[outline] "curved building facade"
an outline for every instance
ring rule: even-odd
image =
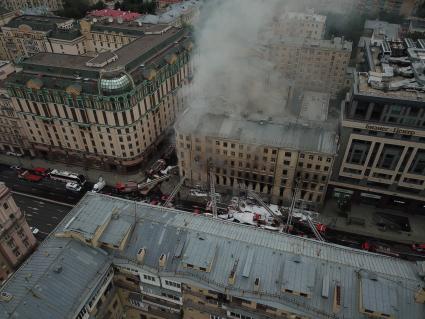
[[[12,104],[20,119],[35,156],[76,163],[86,166],[123,171],[137,169],[149,153],[153,151],[184,105],[182,98],[177,95],[177,90],[188,82],[191,71],[189,60],[191,45],[190,35],[187,30],[165,26],[155,25],[156,32],[143,35],[136,40],[113,52],[103,52],[93,57],[48,53],[40,53],[21,62],[23,71],[12,76],[7,80],[6,85],[12,100]]]

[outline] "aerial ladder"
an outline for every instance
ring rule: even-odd
[[[278,215],[272,210],[270,208],[261,198],[258,194],[251,190],[247,189],[246,190],[247,194],[256,200],[262,207],[266,209],[267,212],[277,220],[282,221],[282,215]]]
[[[306,218],[308,224],[316,238],[320,241],[325,241],[324,239],[319,232],[313,222],[309,216],[308,215],[307,220]]]
[[[162,205],[165,207],[170,207],[171,202],[173,201],[175,197],[178,193],[183,185],[186,179],[186,177],[183,177],[175,187],[172,192],[168,197],[164,204]]]
[[[290,227],[292,224],[293,210],[294,210],[296,203],[300,196],[300,192],[301,192],[299,185],[299,180],[297,180],[296,183],[295,190],[292,197],[291,204],[289,209],[286,224],[286,228],[285,226],[286,232],[290,233],[289,232]]]
[[[288,213],[286,225],[285,229],[288,234],[292,223],[293,212],[295,208],[296,202],[300,201],[300,194],[301,190],[300,186],[300,182],[301,181],[297,180],[294,193],[292,199],[290,208]],[[307,224],[315,236],[317,240],[321,241],[325,241],[323,237],[321,235],[314,224],[310,216],[306,216],[306,220]],[[300,205],[300,211],[302,212],[304,211],[302,202]]]
[[[149,186],[156,185],[156,184],[169,178],[169,175],[166,175],[159,177],[149,181],[142,183],[138,184],[138,186],[139,190]]]
[[[211,205],[212,213],[214,218],[217,218],[217,201],[215,189],[215,185],[213,167],[211,167],[209,171],[210,187],[210,191]]]

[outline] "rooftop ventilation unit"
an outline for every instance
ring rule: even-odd
[[[6,301],[6,302],[10,301],[13,297],[12,294],[11,294],[7,292],[1,292],[0,295],[0,300],[2,301]]]
[[[161,254],[160,258],[159,259],[159,267],[165,267],[166,261],[166,256],[165,254]]]
[[[146,248],[144,246],[142,249],[141,247],[137,253],[136,259],[138,263],[142,264],[144,259],[145,259],[146,252]]]
[[[236,272],[239,260],[240,259],[236,259],[229,275],[228,279],[228,283],[231,285],[233,285],[235,282]]]
[[[146,255],[146,248],[142,247],[144,248],[139,249],[139,250],[136,257],[137,262],[141,264],[143,263],[145,255]]]
[[[254,283],[254,291],[257,292],[259,291],[260,283],[260,278],[258,277],[256,277]]]
[[[62,266],[60,265],[56,265],[55,267],[54,265],[53,272],[58,273],[60,273],[62,270]]]
[[[338,282],[335,286],[334,290],[333,307],[333,312],[335,313],[339,312],[341,308],[342,298],[341,293],[342,295],[342,290],[340,285]]]
[[[415,301],[418,303],[424,304],[425,302],[425,287],[422,287],[416,292],[415,297]]]

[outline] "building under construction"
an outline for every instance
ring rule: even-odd
[[[289,204],[296,188],[299,190],[299,198],[310,207],[320,205],[323,201],[337,148],[337,134],[335,121],[329,121],[328,116],[329,94],[309,91],[302,92],[290,89],[286,101],[275,114],[265,113],[255,109],[237,114],[233,113],[234,108],[223,100],[219,102],[221,106],[216,107],[210,103],[207,107],[192,107],[185,112],[175,126],[177,155],[179,159],[180,174],[193,184],[208,184],[209,178],[213,178],[218,188],[231,189],[237,192],[241,185],[258,193],[272,202],[282,205]]]

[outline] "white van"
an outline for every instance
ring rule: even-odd
[[[106,184],[105,180],[101,177],[99,177],[99,179],[97,183],[93,186],[92,192],[98,193],[99,192],[104,188]]]
[[[67,183],[66,184],[66,189],[69,190],[77,192],[80,192],[82,188],[78,183],[74,182],[69,182]]]

